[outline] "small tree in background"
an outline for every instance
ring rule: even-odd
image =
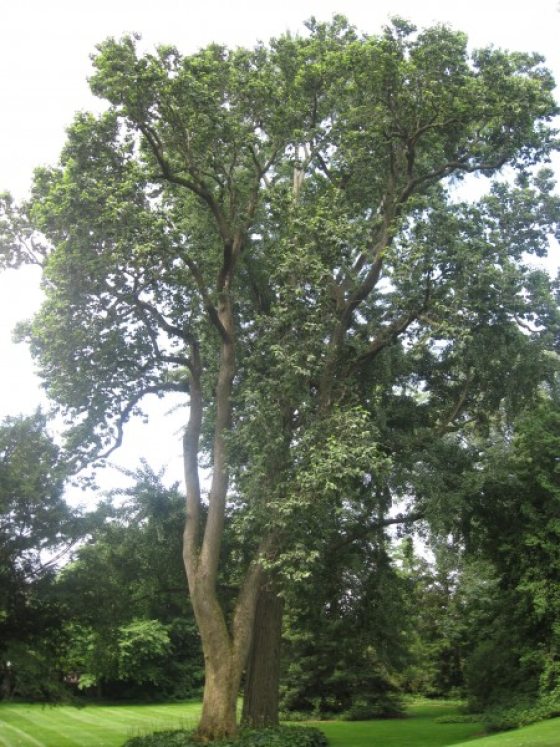
[[[17,696],[41,700],[61,696],[61,679],[58,667],[63,619],[50,594],[57,563],[84,532],[83,522],[69,509],[62,496],[66,471],[57,448],[46,431],[46,419],[40,412],[31,416],[7,418],[0,424],[0,697]]]

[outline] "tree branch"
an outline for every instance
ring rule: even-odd
[[[106,459],[111,454],[122,445],[124,433],[124,426],[127,422],[134,409],[143,398],[150,394],[160,394],[164,392],[179,392],[186,393],[190,390],[185,383],[168,382],[156,385],[150,385],[143,388],[133,397],[121,411],[116,423],[117,434],[114,443],[109,449],[102,453],[95,456],[94,460]]]
[[[184,260],[192,274],[202,298],[206,310],[213,325],[218,331],[223,342],[228,341],[228,334],[220,319],[218,311],[216,307],[213,303],[203,278],[202,274],[195,261],[185,256]]]
[[[360,362],[371,359],[407,329],[413,321],[417,319],[421,311],[414,311],[406,314],[395,320],[382,331],[370,345],[366,351],[359,356],[358,361]]]
[[[465,402],[473,379],[473,375],[471,370],[468,370],[465,383],[459,394],[459,396],[448,416],[436,426],[436,432],[438,435],[442,435],[449,431],[450,426],[458,416]]]
[[[134,298],[135,305],[143,312],[147,312],[152,315],[161,329],[173,336],[178,337],[188,344],[192,344],[194,338],[192,334],[168,322],[167,320],[159,310],[151,304],[141,299],[136,295]]]
[[[382,529],[389,526],[399,524],[410,524],[422,520],[425,516],[424,512],[419,511],[404,515],[399,513],[396,517],[387,518],[377,521],[371,524],[361,525],[351,533],[341,538],[339,542],[329,547],[329,552],[335,553],[350,544]]]
[[[227,241],[230,237],[227,225],[221,209],[219,205],[206,185],[191,172],[192,179],[187,179],[173,172],[170,165],[163,154],[163,147],[156,133],[145,124],[138,123],[138,127],[146,139],[162,171],[162,177],[171,183],[184,187],[192,192],[208,205],[216,221],[220,235],[223,241]]]
[[[393,321],[390,325],[383,329],[376,339],[372,341],[368,349],[358,357],[358,361],[364,361],[372,358],[401,334],[426,310],[429,305],[431,294],[431,279],[428,278],[423,304],[419,309],[410,312]]]
[[[449,175],[455,171],[469,173],[489,171],[493,171],[502,167],[508,161],[507,157],[503,157],[494,162],[470,165],[466,160],[449,161],[438,169],[426,175],[417,177],[409,181],[399,196],[397,203],[401,206],[414,191],[419,186],[423,183],[437,181],[442,178]]]
[[[201,494],[198,461],[200,436],[202,426],[203,404],[202,390],[200,378],[202,368],[198,344],[194,342],[191,349],[193,365],[191,370],[189,420],[183,436],[183,462],[186,490],[186,516],[183,537],[183,560],[189,584],[189,588],[193,589],[198,568],[201,502]]]

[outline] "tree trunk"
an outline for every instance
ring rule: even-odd
[[[237,726],[236,719],[236,706],[241,677],[237,672],[231,653],[219,661],[205,657],[205,679],[202,714],[197,731],[198,735],[205,740],[210,741],[227,737],[235,734]]]
[[[237,729],[236,716],[236,705],[240,690],[242,673],[245,667],[252,638],[258,592],[262,584],[262,569],[258,557],[249,567],[236,604],[232,622],[228,628],[223,611],[216,597],[208,587],[205,576],[193,578],[194,584],[190,590],[193,608],[201,636],[205,663],[205,679],[202,716],[197,731],[198,737],[204,741],[210,741],[234,735]]]
[[[273,583],[263,584],[259,592],[256,608],[251,649],[248,658],[244,695],[242,719],[243,724],[252,728],[261,728],[278,725],[281,636],[284,601],[275,591]]]

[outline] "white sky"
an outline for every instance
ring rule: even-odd
[[[0,6],[0,191],[9,190],[18,198],[26,196],[35,166],[55,163],[65,139],[65,129],[78,109],[99,109],[99,103],[90,95],[86,79],[90,71],[89,55],[103,38],[134,31],[141,33],[145,44],[172,43],[186,54],[213,41],[233,45],[252,45],[288,30],[299,31],[303,21],[312,15],[325,21],[335,13],[344,13],[361,32],[376,33],[391,15],[400,15],[420,26],[442,21],[468,33],[472,46],[492,45],[543,54],[560,84],[560,12],[557,0],[535,0],[517,3],[512,0],[342,0],[285,0],[275,3],[251,0],[194,2],[187,0],[99,0],[89,3],[73,0],[4,0]],[[32,412],[42,400],[27,349],[11,343],[11,331],[18,320],[29,316],[40,302],[36,272],[22,271],[0,274],[0,417]],[[183,418],[177,414],[164,420],[160,408],[154,408],[149,427],[130,425],[123,450],[113,461],[134,467],[142,457],[155,467],[167,465],[170,478],[181,479],[179,429]],[[115,478],[113,473],[101,481],[107,489]]]

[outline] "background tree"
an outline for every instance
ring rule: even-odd
[[[355,720],[402,714],[399,676],[409,656],[405,646],[409,622],[406,613],[405,586],[388,554],[389,542],[381,529],[376,534],[334,549],[338,536],[332,537],[333,550],[325,553],[308,578],[287,593],[287,610],[285,632],[285,660],[281,685],[283,710],[304,712],[316,718],[324,718],[338,713]]]
[[[59,610],[52,600],[50,592],[57,564],[84,531],[83,521],[64,502],[63,491],[66,472],[58,450],[46,431],[46,419],[40,412],[32,416],[5,418],[0,427],[0,696],[19,696],[41,699],[60,695],[60,679],[57,667],[58,639],[63,623]]]
[[[78,549],[75,559],[60,572],[56,585],[56,601],[62,610],[67,623],[65,631],[68,643],[64,659],[65,670],[78,678],[78,689],[111,698],[190,697],[199,694],[202,683],[202,656],[192,610],[184,590],[184,572],[181,561],[182,528],[185,501],[175,487],[164,487],[160,475],[156,475],[144,464],[133,476],[134,482],[119,498],[120,505],[105,501],[98,511],[97,525],[89,542]]]
[[[405,539],[397,553],[400,568],[406,588],[405,595],[409,625],[405,633],[405,645],[408,655],[407,665],[401,673],[401,682],[403,690],[431,697],[455,697],[464,695],[464,669],[465,659],[471,649],[471,628],[474,611],[474,600],[480,600],[485,593],[491,594],[492,585],[488,583],[489,576],[485,563],[465,563],[463,544],[457,537],[451,545],[448,537],[444,540],[431,537],[430,550],[435,548],[433,561],[415,553],[412,538]]]
[[[560,474],[558,461],[560,425],[558,386],[542,396],[536,407],[521,416],[509,437],[490,448],[482,465],[481,489],[469,497],[465,518],[471,550],[485,558],[493,570],[492,595],[486,595],[472,626],[472,652],[466,663],[467,688],[470,696],[480,706],[501,703],[510,704],[515,697],[523,696],[531,701],[554,693],[557,701],[560,689],[558,666],[558,536],[560,516]]]
[[[554,321],[550,281],[525,265],[525,253],[543,254],[559,213],[549,174],[531,178],[528,168],[545,159],[556,143],[548,123],[557,110],[552,97],[553,82],[538,56],[487,50],[468,55],[465,36],[440,26],[420,33],[400,20],[379,36],[361,37],[340,17],[329,24],[310,23],[308,38],[284,37],[251,50],[230,51],[214,45],[186,58],[169,46],[139,58],[132,38],[101,44],[91,88],[112,104],[103,116],[78,115],[57,168],[38,170],[31,202],[19,211],[4,200],[5,264],[45,257],[46,302],[26,332],[51,396],[72,423],[68,442],[77,462],[96,457],[121,442],[123,425],[147,393],[183,392],[189,399],[189,416],[184,437],[187,513],[183,557],[205,657],[205,691],[200,733],[209,739],[235,731],[235,702],[252,635],[254,611],[265,568],[281,569],[284,578],[309,572],[309,563],[320,556],[323,518],[365,496],[376,518],[388,509],[387,486],[441,512],[434,477],[435,448],[507,402],[512,408],[531,393],[537,370],[544,365],[542,328]],[[231,615],[227,615],[217,585],[227,499],[237,500],[246,567]],[[470,172],[494,177],[506,164],[520,175],[516,186],[497,183],[476,205],[456,202],[451,185]],[[429,455],[396,472],[404,450]],[[210,466],[210,488],[204,497],[199,472],[201,459]],[[391,438],[390,422],[402,422],[399,439]]]

